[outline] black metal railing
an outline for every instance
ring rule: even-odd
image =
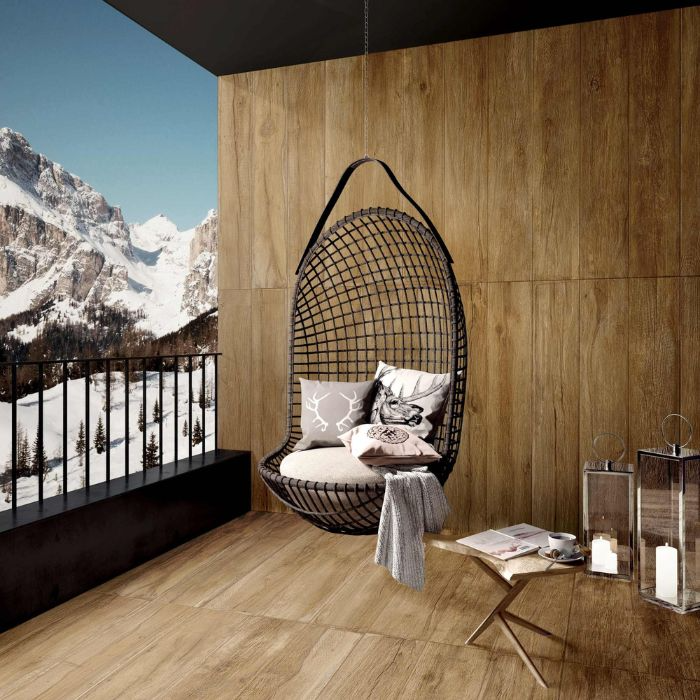
[[[13,510],[26,502],[43,502],[45,495],[44,483],[49,472],[54,471],[62,494],[66,495],[70,489],[68,463],[78,455],[82,462],[82,486],[89,489],[95,475],[91,468],[92,439],[97,456],[104,453],[104,482],[115,478],[112,459],[114,451],[123,448],[123,477],[157,467],[162,469],[164,461],[164,375],[172,373],[172,462],[186,457],[180,453],[181,437],[186,438],[188,461],[198,451],[207,452],[206,412],[213,407],[213,451],[218,449],[218,353],[201,353],[152,356],[95,358],[10,362],[0,362],[0,401],[11,404],[9,434],[11,445],[8,464],[2,475],[2,487]],[[49,461],[46,456],[45,392],[57,386],[61,386],[60,415],[60,439],[53,441],[61,456]],[[141,405],[137,427],[143,434],[141,445],[141,469],[134,469],[130,456],[134,428],[131,424],[132,388],[141,381]],[[122,447],[113,447],[113,393],[116,376],[121,373],[124,392]],[[26,432],[20,434],[20,400],[36,395],[36,434],[31,450]],[[91,388],[95,376],[104,373],[104,402],[96,427],[91,424],[91,399],[102,396]],[[18,481],[26,476],[39,478],[35,498],[18,503]],[[180,431],[180,399],[179,374],[188,373],[187,422]],[[69,458],[69,416],[81,415],[81,428],[77,437],[77,454]],[[73,400],[69,401],[69,383],[84,378],[84,399],[82,407]],[[147,431],[149,396],[158,435],[156,440],[155,430]],[[194,372],[200,372],[199,397],[195,402],[193,383]],[[157,399],[149,389],[153,375],[157,375]],[[25,413],[34,409],[34,400],[28,400],[22,407]],[[8,426],[0,426],[0,431],[7,431]],[[63,479],[58,479],[59,468]]]

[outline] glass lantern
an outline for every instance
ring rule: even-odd
[[[586,574],[630,581],[633,575],[634,501],[634,469],[632,465],[620,462],[625,452],[624,442],[620,436],[610,433],[602,433],[593,440],[593,451],[599,459],[585,463],[583,474],[583,501],[584,543],[591,551],[586,561]],[[597,450],[599,439],[610,436],[620,441],[623,450],[615,460],[601,458]]]
[[[638,451],[638,558],[640,595],[649,601],[682,613],[700,610],[700,450],[685,448],[692,436],[692,428],[685,418],[671,413],[662,424],[662,434],[667,447],[658,449],[646,449]],[[667,421],[674,416],[688,424],[689,436],[684,445],[668,442],[664,431]]]

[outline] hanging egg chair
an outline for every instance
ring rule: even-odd
[[[373,378],[379,361],[400,367],[450,375],[450,387],[445,409],[432,444],[443,458],[429,467],[444,486],[454,466],[460,443],[467,373],[467,334],[462,303],[449,252],[429,217],[402,187],[389,167],[382,161],[366,157],[352,163],[341,178],[317,224],[298,267],[291,308],[286,436],[280,446],[261,460],[257,468],[266,485],[281,502],[318,527],[334,533],[361,535],[377,533],[385,486],[382,478],[373,483],[342,483],[299,480],[280,474],[280,465],[302,436],[300,425],[301,399],[299,378],[348,382],[364,381]],[[402,195],[417,209],[423,221],[395,209],[371,208],[352,213],[323,231],[326,221],[352,173],[364,163],[378,162]]]

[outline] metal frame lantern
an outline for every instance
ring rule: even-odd
[[[661,431],[666,447],[657,449],[643,449],[638,451],[638,551],[639,593],[646,600],[682,613],[700,610],[700,450],[686,448],[692,437],[692,425],[680,414],[671,414],[662,421]],[[675,417],[688,424],[689,434],[685,443],[668,441],[665,432],[667,421]]]
[[[591,575],[632,581],[634,564],[634,466],[621,461],[626,451],[624,440],[616,433],[600,433],[593,441],[593,451],[597,459],[585,463],[583,471],[583,503],[584,543],[591,551],[586,561],[586,573]],[[614,460],[602,458],[598,451],[598,441],[605,437],[613,437],[621,443],[621,452]]]

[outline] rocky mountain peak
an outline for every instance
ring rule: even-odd
[[[199,314],[210,309],[216,303],[216,212],[211,212],[197,228],[182,232],[162,213],[141,224],[127,226],[118,207],[111,206],[103,196],[78,177],[34,150],[23,135],[4,127],[0,131],[0,318],[63,301],[77,305],[77,312],[91,304],[101,304],[136,313],[142,326],[157,336],[177,329]]]

